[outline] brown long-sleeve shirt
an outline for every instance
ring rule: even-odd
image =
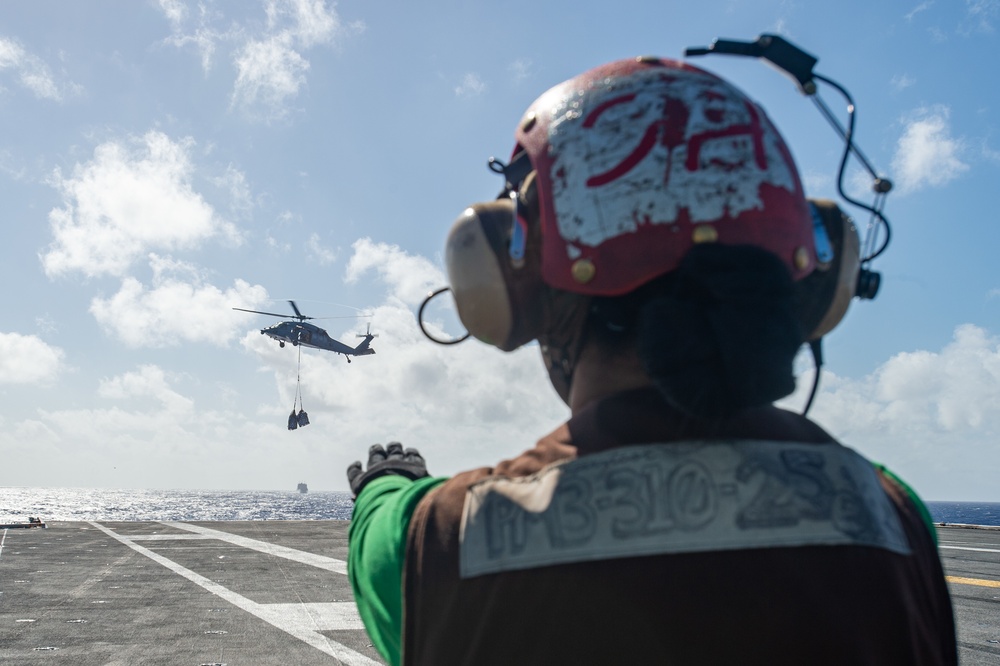
[[[408,537],[404,587],[403,659],[406,664],[612,664],[624,663],[741,664],[954,664],[958,660],[951,604],[932,534],[907,491],[805,418],[769,406],[712,425],[683,418],[650,389],[616,395],[593,405],[516,459],[458,475],[424,497],[413,516]]]

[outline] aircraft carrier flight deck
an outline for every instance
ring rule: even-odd
[[[69,664],[76,666],[244,666],[364,664],[383,664],[367,636],[356,611],[346,573],[348,521],[233,521],[229,522],[51,522],[44,528],[0,529],[0,662],[6,665]],[[961,665],[1000,664],[1000,529],[939,526],[940,550],[955,606]]]

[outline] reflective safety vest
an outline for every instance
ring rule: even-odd
[[[784,547],[848,545],[881,548],[904,556],[912,553],[890,499],[882,490],[875,467],[854,451],[834,443],[818,445],[757,441],[651,443],[618,448],[554,464],[528,477],[490,477],[468,488],[459,532],[461,578],[575,562],[618,559],[646,555]]]

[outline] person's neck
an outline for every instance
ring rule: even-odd
[[[584,347],[574,367],[572,384],[569,396],[569,404],[572,413],[576,414],[585,407],[595,401],[616,393],[651,385],[652,381],[643,369],[639,360],[633,351],[625,350],[611,354],[599,349],[594,344],[589,344]]]

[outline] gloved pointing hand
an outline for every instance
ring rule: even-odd
[[[357,460],[347,468],[347,477],[355,500],[365,485],[373,479],[389,474],[399,475],[414,480],[429,476],[424,459],[417,449],[411,448],[404,449],[399,442],[390,442],[385,449],[379,444],[375,444],[370,447],[367,472],[363,470],[361,462]]]

